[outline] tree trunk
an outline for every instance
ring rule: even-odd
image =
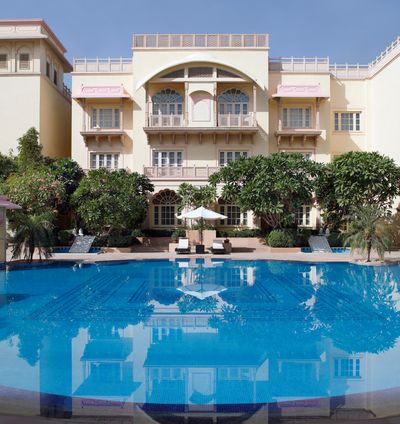
[[[371,240],[368,240],[367,243],[367,262],[370,262],[371,260],[371,254],[372,244]]]

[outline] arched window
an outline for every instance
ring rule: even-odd
[[[153,114],[158,115],[158,114],[167,115],[182,115],[183,107],[183,97],[176,91],[172,89],[163,89],[152,97],[153,110]]]
[[[219,114],[223,115],[234,114],[238,115],[241,114],[247,115],[249,108],[249,96],[240,90],[235,88],[233,88],[223,92],[218,98]]]
[[[172,190],[166,189],[161,191],[155,195],[152,201],[153,205],[153,223],[156,227],[160,226],[165,227],[174,227],[180,225],[180,221],[175,216],[178,211],[178,207],[180,202],[180,197]]]

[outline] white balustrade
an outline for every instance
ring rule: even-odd
[[[166,166],[165,167],[159,166],[154,166],[152,167],[144,167],[144,175],[152,179],[201,179],[206,180],[214,173],[219,171],[221,167],[200,167]]]

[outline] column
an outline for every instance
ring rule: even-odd
[[[149,121],[149,105],[150,101],[148,91],[148,84],[146,84],[145,87],[145,103],[146,101],[145,110],[145,126],[149,126],[150,122]]]
[[[215,127],[218,126],[218,114],[217,95],[217,84],[216,80],[213,84],[213,99],[214,105],[213,103],[214,109],[214,125]]]
[[[316,129],[319,130],[320,128],[320,98],[316,98]]]
[[[277,101],[278,109],[278,131],[281,131],[282,129],[282,115],[281,98],[279,97]]]
[[[188,110],[189,94],[188,96],[189,88],[189,83],[187,82],[185,82],[185,89],[184,108],[184,125],[187,126],[188,126],[189,121],[188,116]]]
[[[256,120],[257,101],[257,89],[256,84],[253,83],[253,121],[254,119],[253,125],[255,124]]]

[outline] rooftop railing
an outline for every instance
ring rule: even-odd
[[[234,49],[239,48],[264,49],[268,49],[268,34],[133,34],[133,49],[162,49],[209,48],[229,48]]]
[[[101,73],[128,73],[132,72],[132,58],[121,58],[97,58],[93,59],[85,58],[78,58],[74,59],[73,64],[74,72]]]
[[[321,58],[316,57],[312,58],[302,57],[303,58],[289,57],[283,57],[281,58],[271,58],[269,61],[269,65],[270,71],[301,73],[330,73],[338,78],[344,78],[353,79],[365,78],[370,75],[370,65],[350,64],[330,64],[329,57]]]

